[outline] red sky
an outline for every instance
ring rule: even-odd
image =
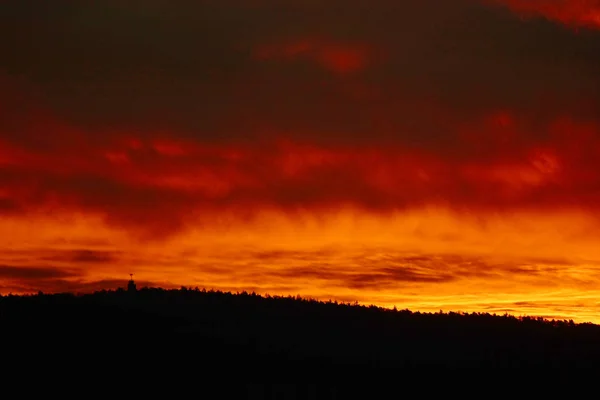
[[[48,4],[25,0],[7,0],[0,21],[0,293],[83,291],[121,286],[132,272],[141,285],[191,286],[354,301],[426,311],[449,310],[507,312],[598,322],[600,298],[600,73],[600,1],[412,0],[398,1],[328,0],[93,1],[56,0]]]

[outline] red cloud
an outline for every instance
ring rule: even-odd
[[[506,5],[519,14],[530,15],[541,15],[549,19],[573,26],[584,26],[600,28],[600,0],[491,0]]]
[[[594,184],[600,180],[597,165],[600,158],[600,125],[591,122],[585,123],[562,117],[546,124],[545,140],[526,141],[527,123],[509,111],[494,111],[462,126],[450,127],[463,156],[456,158],[452,152],[418,149],[401,144],[325,145],[272,138],[252,145],[241,143],[210,144],[179,138],[175,131],[168,142],[162,134],[146,133],[143,138],[133,140],[108,132],[103,146],[96,144],[93,135],[85,132],[74,133],[65,141],[56,141],[50,151],[5,139],[0,147],[3,158],[0,198],[6,212],[23,212],[58,209],[82,211],[104,216],[109,223],[156,235],[162,235],[179,230],[195,215],[220,209],[247,209],[278,208],[284,210],[334,208],[348,204],[378,212],[435,204],[474,209],[565,207],[596,208],[599,193]],[[66,124],[61,131],[76,132]]]
[[[233,135],[224,139],[171,128],[154,131],[143,126],[132,129],[122,126],[94,130],[79,126],[54,112],[14,84],[8,97],[3,90],[0,104],[0,214],[66,211],[81,212],[102,217],[112,225],[152,236],[161,236],[177,232],[204,214],[230,209],[247,211],[274,208],[289,212],[299,208],[329,210],[348,205],[376,212],[385,212],[430,204],[473,209],[504,209],[577,207],[597,209],[600,153],[600,122],[592,117],[572,116],[567,109],[563,116],[533,115],[527,110],[474,108],[463,115],[454,115],[451,106],[417,99],[395,91],[386,95],[382,87],[374,87],[380,91],[353,93],[352,98],[371,130],[368,137],[351,137],[352,126],[339,116],[324,112],[317,131],[291,127],[286,131],[278,131],[271,114],[253,113],[248,135],[252,140]],[[306,58],[325,63],[323,54],[337,47],[317,41],[300,41],[282,46],[269,47],[263,57]],[[394,125],[394,116],[399,112],[412,123],[404,125]],[[426,124],[438,120],[440,132]],[[235,116],[239,104],[227,103]],[[328,127],[336,140],[328,140]],[[335,89],[349,89],[345,82]],[[274,109],[286,102],[273,102]],[[406,128],[417,130],[405,135]],[[279,115],[289,110],[281,107]],[[252,107],[249,100],[243,107]]]
[[[280,59],[292,61],[297,60],[307,60],[313,62],[326,69],[337,74],[346,74],[360,71],[366,68],[370,61],[370,52],[367,46],[363,44],[346,43],[323,40],[311,39],[303,39],[283,43],[259,46],[255,52],[255,56],[259,59],[265,60],[274,59]]]

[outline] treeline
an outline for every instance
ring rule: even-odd
[[[35,336],[37,345],[61,342],[63,353],[71,350],[70,343],[86,343],[82,348],[89,354],[105,355],[110,343],[122,342],[137,349],[135,355],[148,352],[161,357],[199,357],[213,365],[227,364],[231,369],[251,363],[277,369],[288,367],[309,369],[314,372],[344,369],[367,371],[387,371],[413,369],[419,367],[460,368],[496,368],[595,367],[600,355],[600,326],[592,324],[577,324],[571,321],[481,313],[425,313],[295,297],[263,296],[253,293],[233,293],[183,287],[178,290],[144,288],[135,292],[118,291],[102,291],[84,295],[64,294],[16,296],[0,296],[0,325],[6,340],[23,341]]]

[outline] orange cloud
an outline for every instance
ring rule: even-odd
[[[345,208],[324,212],[309,210],[287,213],[266,209],[248,216],[238,212],[188,217],[198,222],[170,239],[152,243],[134,238],[89,216],[62,214],[4,218],[0,223],[0,232],[10,238],[0,253],[0,275],[4,293],[16,292],[76,290],[83,291],[120,286],[133,272],[141,284],[175,287],[182,285],[218,288],[225,290],[254,290],[260,293],[301,294],[322,299],[331,298],[430,311],[459,310],[522,313],[596,321],[595,303],[600,255],[596,246],[598,235],[589,233],[598,222],[583,212],[461,213],[430,207],[419,209],[378,214]]]

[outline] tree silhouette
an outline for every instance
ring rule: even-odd
[[[127,365],[144,369],[159,362],[166,367],[189,365],[214,371],[237,371],[242,375],[261,373],[266,376],[277,376],[284,371],[296,371],[318,377],[331,377],[336,374],[355,375],[392,372],[401,377],[420,368],[465,369],[531,369],[564,367],[594,368],[600,355],[600,326],[539,318],[481,313],[424,313],[329,301],[324,302],[295,296],[265,296],[244,292],[238,294],[196,288],[192,290],[183,287],[178,290],[143,288],[132,294],[122,289],[83,295],[64,294],[10,295],[0,297],[0,324],[4,342],[9,347],[27,348],[38,357],[41,352],[55,352],[52,359],[63,359],[68,356],[80,363],[109,358],[129,360]],[[309,398],[340,398],[342,388],[331,381],[329,386],[248,386],[247,398],[270,398],[305,395]],[[132,352],[132,344],[141,349],[138,354]]]

